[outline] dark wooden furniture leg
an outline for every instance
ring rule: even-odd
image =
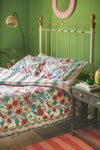
[[[85,103],[81,101],[81,109],[80,107],[81,111],[80,109],[81,122],[81,126],[87,125],[87,121],[88,111],[88,104]]]
[[[72,118],[71,131],[75,129],[75,120],[76,116],[75,112],[77,111],[75,111],[76,105],[76,99],[74,98],[72,98]],[[73,131],[72,134],[74,134]]]
[[[94,126],[97,127],[97,113],[98,109],[96,108],[94,108]]]

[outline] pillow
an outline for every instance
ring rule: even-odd
[[[66,80],[72,82],[76,79],[79,74],[82,70],[83,68],[87,63],[88,62],[78,61],[77,61],[69,59],[53,58],[49,58],[47,61],[47,62],[44,67],[41,73],[41,77],[42,77],[55,80],[59,80],[66,81]],[[72,81],[71,80],[72,78]]]
[[[55,80],[59,79],[63,72],[62,71],[60,67],[60,69],[58,68],[59,64],[59,60],[61,59],[58,58],[48,57],[47,61],[41,73],[41,77],[49,79],[55,79]]]
[[[18,61],[11,69],[16,69],[14,70],[19,71],[25,73],[29,73],[29,69],[30,67],[34,68],[35,66],[36,58],[30,55],[27,55],[27,56]],[[33,64],[33,62],[34,62],[34,63]]]
[[[65,72],[65,76],[64,74],[62,81],[63,80],[64,82],[65,80],[68,85],[72,85],[75,81],[79,75],[80,74],[87,63],[88,62],[81,62],[80,66],[76,67],[75,70],[74,69],[66,79],[66,74]]]
[[[30,55],[27,55],[27,56],[23,58],[14,65],[11,69],[13,69],[17,71],[19,71],[23,73],[27,73],[27,74],[35,76],[39,76],[46,62],[46,59],[44,58],[38,57],[34,57]]]
[[[87,62],[79,61],[68,59],[57,58],[51,57],[34,57],[30,55],[27,55],[27,56],[23,58],[14,65],[11,69],[15,69],[16,71],[20,71],[20,72],[29,74],[34,76],[37,77],[47,78],[47,79],[67,81],[68,84],[70,84],[74,82],[74,81],[80,73],[85,65],[87,64]]]
[[[66,81],[66,80],[70,80],[75,77],[76,78],[81,72],[87,63],[88,62],[82,61],[71,60],[71,62],[68,67],[68,70],[66,70],[62,78],[61,79],[61,80]]]

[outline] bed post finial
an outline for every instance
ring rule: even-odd
[[[39,26],[41,26],[42,28],[43,24],[43,16],[40,16],[39,19]]]
[[[95,14],[91,14],[93,15],[89,18],[91,18],[90,26],[91,28],[95,28],[96,25],[95,20],[96,17]]]
[[[91,18],[90,27],[90,33],[91,31],[90,38],[90,78],[92,78],[93,80],[94,76],[94,45],[95,35],[94,37],[95,31],[95,25],[96,27],[95,19],[96,17],[93,13],[92,16],[89,18]]]
[[[41,15],[39,18],[39,55],[42,55],[42,33],[43,21],[43,17]]]

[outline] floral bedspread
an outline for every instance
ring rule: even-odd
[[[12,70],[0,68],[0,135],[1,137],[7,135],[11,134],[14,132],[19,132],[30,129],[31,128],[38,128],[46,126],[52,124],[65,118],[66,118],[70,117],[71,113],[71,102],[69,94],[68,87],[64,81],[57,82],[56,80],[49,80],[45,78],[36,77],[34,78],[33,76],[23,73],[17,72],[14,70]]]

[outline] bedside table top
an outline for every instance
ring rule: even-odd
[[[99,100],[100,98],[100,91],[97,91],[91,92],[84,89],[79,88],[75,86],[72,86],[72,89],[74,89],[78,90],[82,92],[84,92],[88,94],[92,95],[98,98]]]

